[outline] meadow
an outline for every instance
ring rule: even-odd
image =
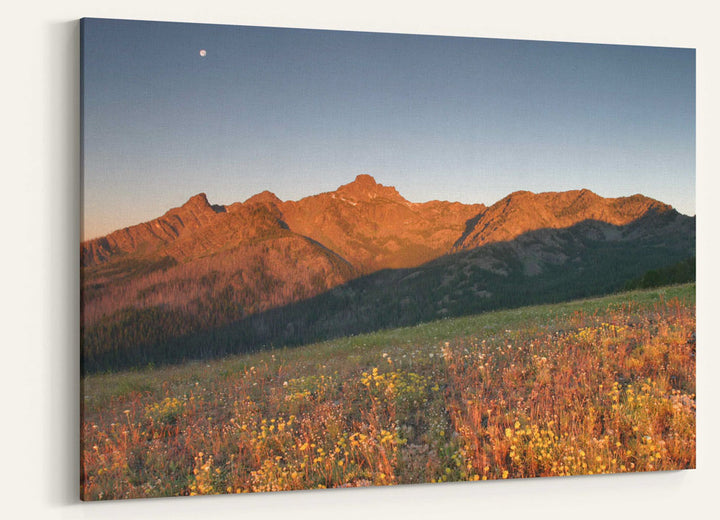
[[[695,284],[689,284],[566,303],[492,312],[324,342],[296,348],[276,349],[211,361],[87,376],[82,381],[81,497],[86,500],[267,491],[684,469],[695,467]]]

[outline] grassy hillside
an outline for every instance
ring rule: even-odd
[[[86,499],[159,496],[489,479],[689,468],[695,465],[695,285],[691,284],[588,300],[494,312],[345,338],[293,349],[283,349],[213,361],[84,377],[83,402],[81,494]]]

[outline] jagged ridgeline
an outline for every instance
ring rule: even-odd
[[[83,371],[92,372],[218,356],[276,346],[301,343],[495,309],[571,299],[616,291],[653,270],[661,270],[695,255],[695,218],[682,215],[668,205],[641,195],[609,199],[585,190],[551,193],[515,192],[489,207],[441,201],[409,203],[393,188],[379,184],[369,175],[363,175],[332,192],[284,202],[268,191],[229,206],[211,205],[204,194],[195,195],[187,203],[153,220],[81,244]]]

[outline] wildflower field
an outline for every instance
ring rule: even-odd
[[[81,495],[85,500],[419,483],[682,469],[695,467],[695,284],[691,284],[581,301],[495,312],[330,341],[293,349],[280,349],[214,361],[85,377],[82,386]]]

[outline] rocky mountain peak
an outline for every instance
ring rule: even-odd
[[[254,195],[246,200],[244,204],[252,204],[275,205],[279,205],[283,203],[273,192],[266,190]]]
[[[372,199],[379,198],[404,200],[394,187],[390,186],[385,186],[376,182],[372,176],[367,174],[358,174],[353,182],[339,187],[337,192],[343,196],[358,199]]]
[[[358,174],[353,182],[356,186],[366,186],[370,187],[379,186],[374,177],[368,174]]]
[[[204,207],[211,208],[206,195],[203,191],[191,197],[182,207],[191,209],[206,208]]]

